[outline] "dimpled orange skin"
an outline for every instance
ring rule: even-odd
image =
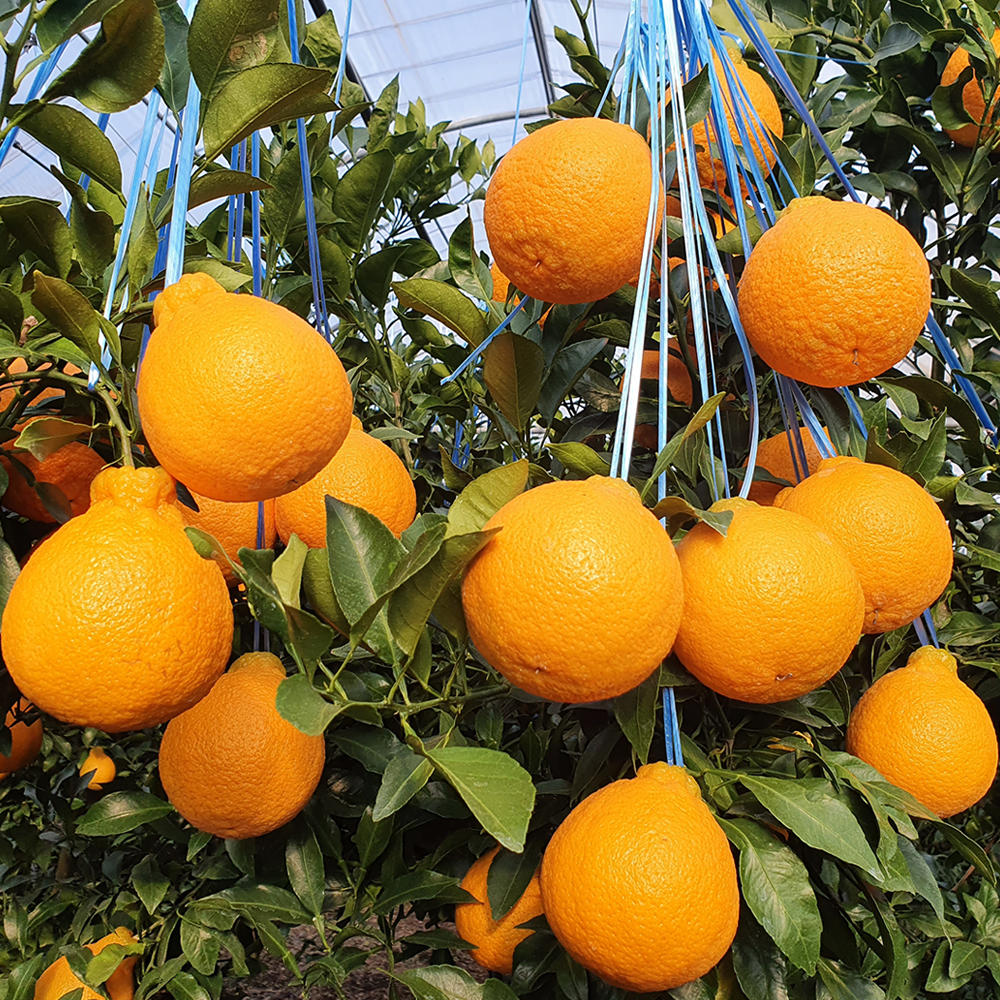
[[[484,208],[484,221],[489,243],[499,269],[518,290],[541,301],[565,304],[589,302],[604,298],[639,273],[650,200],[652,169],[649,148],[642,136],[625,124],[590,117],[563,120],[536,130],[516,143],[501,161],[488,186]],[[653,239],[659,234],[663,200],[661,195]]]
[[[759,442],[756,460],[756,467],[767,471],[773,476],[795,484],[799,481],[802,473],[801,460],[796,443],[794,457],[788,435],[785,431]],[[747,499],[765,506],[773,505],[775,498],[784,487],[778,484],[764,481],[755,481],[750,488]],[[805,477],[815,472],[822,458],[811,432],[806,427],[800,427],[801,440],[806,459]]]
[[[349,429],[353,398],[342,364],[321,335],[288,309],[251,295],[226,293],[210,291],[169,311],[154,331],[145,354],[137,389],[140,415],[146,439],[161,465],[190,489],[212,499],[236,502],[265,500],[298,488],[322,469],[338,450]]]
[[[877,769],[889,781],[908,792],[943,819],[968,809],[987,794],[996,776],[998,760],[997,736],[990,716],[981,699],[958,678],[955,658],[947,651],[928,646],[913,653],[904,667],[884,675],[866,691],[851,714],[846,736],[846,750]]]
[[[261,836],[287,823],[303,809],[319,783],[325,760],[325,744],[323,736],[307,736],[280,716],[275,705],[278,686],[287,674],[274,654],[259,652],[243,654],[218,681],[203,701],[170,721],[162,737],[159,754],[159,773],[166,794],[182,816],[196,828],[220,837],[243,839]]]
[[[814,197],[800,199],[761,237],[749,257],[739,286],[738,307],[744,330],[761,359],[776,371],[815,386],[831,387],[861,383],[886,371],[905,357],[923,329],[930,307],[930,270],[922,249],[904,227],[879,209],[859,204]]]
[[[680,569],[671,539],[634,490],[620,480],[596,476],[583,481],[558,481],[539,486],[510,501],[487,522],[486,528],[502,527],[473,560],[462,584],[462,600],[470,636],[485,659],[512,683],[526,691],[554,701],[579,703],[614,697],[635,687],[651,674],[670,650],[680,619],[683,600]]]
[[[934,500],[922,487],[904,473],[847,456],[822,460],[816,472],[800,485],[780,492],[774,504],[809,518],[843,547],[852,561],[865,594],[866,612],[863,632],[876,633],[894,630],[913,621],[940,596],[952,576],[953,546],[948,525]]]
[[[984,124],[988,125],[992,122],[993,114],[992,109],[988,119],[986,113],[985,97],[981,85],[975,74],[963,87],[962,94],[963,106],[974,122],[957,129],[946,129],[947,134],[955,143],[970,148],[975,146],[980,136],[980,126]],[[971,61],[968,52],[960,46],[953,51],[942,74],[941,85],[945,87],[953,85]],[[1000,27],[993,32],[991,42],[994,52],[1000,57]],[[983,129],[983,138],[987,135],[987,129]]]
[[[82,988],[82,1000],[101,1000],[100,994],[85,985],[71,972],[67,959],[62,956],[46,969],[37,980],[32,1000],[59,1000],[65,994]],[[127,956],[106,981],[104,986],[112,1000],[134,1000],[134,968],[139,956]],[[125,945],[137,943],[135,937],[127,928],[122,927],[92,944],[85,946],[95,955],[101,953],[107,945],[116,944]]]
[[[198,556],[184,530],[176,508],[173,480],[161,469],[107,469],[93,481],[91,510],[62,526],[37,549],[16,580],[5,609],[0,639],[6,664],[18,688],[41,709],[62,721],[114,733],[157,725],[190,707],[207,693],[226,665],[233,635],[233,611],[219,566]]]
[[[474,896],[479,902],[456,904],[455,922],[458,935],[477,946],[469,955],[481,966],[492,971],[510,975],[513,970],[513,955],[515,947],[533,933],[517,926],[543,914],[538,873],[534,875],[517,903],[498,921],[494,921],[487,893],[487,878],[490,867],[499,850],[495,847],[474,862],[460,886]]]
[[[198,513],[180,502],[177,506],[185,525],[201,529],[216,539],[233,562],[239,563],[237,555],[240,548],[261,549],[273,548],[277,534],[275,525],[274,500],[262,501],[264,515],[262,544],[258,545],[258,502],[240,503],[228,503],[191,493],[199,507]],[[218,563],[228,585],[233,586],[236,582],[235,575],[227,563],[220,556]]]
[[[304,486],[275,500],[275,517],[278,534],[286,545],[293,532],[311,548],[325,548],[327,543],[325,497],[329,495],[365,510],[377,517],[398,537],[412,524],[416,514],[416,492],[411,476],[403,462],[389,446],[364,432],[360,421],[354,416],[351,428],[343,444],[328,465]]]
[[[613,782],[583,800],[560,825],[547,846],[541,868],[542,903],[550,927],[572,958],[613,986],[640,993],[672,989],[703,975],[718,963],[732,943],[738,924],[739,894],[735,865],[727,839],[702,799],[696,782],[683,769],[660,762],[640,767],[634,779]]]
[[[11,740],[11,755],[0,754],[0,775],[6,775],[17,771],[31,764],[37,757],[41,747],[43,736],[43,728],[41,720],[37,718],[31,725],[20,720],[17,717],[31,709],[31,704],[23,698],[8,711],[4,725],[10,730]]]
[[[864,599],[861,586],[844,549],[805,518],[774,507],[763,507],[746,500],[735,499],[715,502],[710,510],[735,512],[725,538],[706,524],[697,524],[677,546],[684,582],[684,609],[674,651],[686,668],[708,687],[725,696],[747,702],[767,704],[794,699],[822,685],[842,667],[859,638],[864,616]]]

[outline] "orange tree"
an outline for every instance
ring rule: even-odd
[[[492,299],[492,278],[468,220],[459,223],[442,257],[423,228],[453,207],[453,185],[464,180],[466,200],[480,196],[494,164],[490,146],[446,142],[418,103],[401,112],[394,83],[370,106],[347,84],[337,107],[329,96],[341,42],[330,17],[309,24],[293,67],[282,4],[201,0],[189,28],[176,5],[56,3],[30,7],[5,37],[14,64],[32,31],[47,51],[80,26],[103,21],[96,40],[42,102],[19,105],[10,76],[0,97],[4,131],[16,124],[51,147],[74,205],[68,223],[55,205],[30,196],[0,200],[0,347],[4,437],[38,462],[84,440],[108,462],[150,463],[133,397],[139,343],[159,281],[155,233],[170,215],[166,170],[142,193],[110,324],[100,314],[122,206],[120,169],[110,144],[55,98],[71,94],[96,111],[127,107],[156,84],[169,106],[180,109],[188,65],[204,93],[203,156],[196,159],[192,203],[262,188],[267,297],[305,316],[310,304],[307,234],[294,116],[306,115],[320,261],[337,340],[365,431],[394,449],[416,483],[418,519],[398,538],[372,514],[337,499],[326,500],[326,548],[242,549],[234,594],[234,655],[253,649],[256,622],[289,670],[276,695],[278,713],[308,736],[324,736],[327,761],[315,795],[293,821],[256,839],[219,839],[190,826],[167,800],[156,765],[162,727],[110,736],[45,718],[40,755],[0,781],[0,1000],[31,998],[40,973],[58,958],[99,996],[121,962],[134,957],[139,997],[220,998],[225,980],[252,974],[270,952],[303,987],[325,985],[349,997],[353,970],[380,955],[390,996],[623,1000],[628,994],[575,963],[539,916],[514,950],[511,977],[479,983],[453,961],[468,946],[450,927],[455,905],[480,900],[500,922],[530,883],[552,833],[577,802],[665,754],[660,690],[675,687],[685,764],[735,850],[742,902],[736,938],[716,969],[668,994],[676,998],[995,996],[1000,978],[1000,903],[993,871],[998,809],[989,796],[946,823],[844,749],[847,719],[863,692],[920,646],[910,626],[860,639],[844,668],[819,689],[780,704],[752,705],[715,695],[670,656],[639,686],[609,701],[567,706],[527,694],[496,674],[469,640],[457,581],[490,536],[489,517],[529,486],[606,474],[634,289],[627,285],[591,306],[530,306],[487,349],[480,368],[444,381],[512,308]],[[994,421],[999,399],[995,131],[977,128],[974,145],[954,145],[947,134],[971,125],[962,94],[975,73],[990,106],[997,79],[987,3],[856,5],[789,0],[756,11],[819,125],[859,189],[881,198],[929,254],[935,311]],[[969,405],[947,385],[933,344],[920,340],[921,369],[890,370],[858,394],[867,441],[834,390],[808,390],[838,451],[903,471],[938,501],[956,543],[953,577],[931,610],[941,641],[958,659],[961,679],[995,711],[1000,641],[996,452]],[[659,456],[636,448],[632,479],[650,507],[660,472],[671,494],[661,509],[676,536],[698,516],[715,526],[708,483],[717,473],[704,428],[718,409],[734,471],[747,456],[748,406],[732,330],[718,324],[719,394],[707,403],[670,407],[668,448]],[[248,255],[228,261],[224,204],[187,229],[186,263],[232,289],[251,281]],[[551,110],[560,117],[593,114],[607,80],[583,20],[580,35],[558,33],[580,77]],[[799,190],[838,193],[813,140],[782,100],[785,128],[778,152]],[[4,597],[47,525],[5,514],[1,549]],[[213,160],[255,128],[270,128],[258,180]],[[67,490],[42,478],[12,452],[7,475],[19,474],[56,522],[70,515]],[[686,364],[687,275],[675,268],[663,281]],[[772,374],[758,364],[762,437],[781,430]],[[116,762],[116,777],[97,792],[79,767],[97,744]],[[499,843],[482,899],[459,887],[471,863]],[[951,51],[964,41],[970,68],[939,87]],[[22,738],[15,713],[0,738],[0,753]],[[681,889],[696,914],[702,883],[695,874]],[[604,635],[599,612],[580,626],[597,646]],[[138,944],[103,942],[118,925],[134,931]],[[219,555],[210,535],[188,531],[199,552]],[[293,946],[289,930],[311,925],[308,947]],[[642,399],[639,423],[656,422],[655,405]],[[3,707],[19,699],[5,673]],[[95,388],[85,386],[90,363],[100,366]],[[253,57],[237,35],[261,39]],[[421,953],[431,967],[398,967]],[[45,419],[21,428],[27,407]]]

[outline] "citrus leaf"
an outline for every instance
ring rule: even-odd
[[[23,246],[37,255],[40,260],[61,278],[67,277],[72,262],[73,243],[69,227],[59,206],[52,201],[18,196],[5,198],[0,203],[0,221]]]
[[[448,535],[468,533],[482,529],[490,518],[508,502],[523,492],[527,483],[530,465],[526,458],[516,462],[496,468],[478,477],[464,488],[448,512]]]
[[[309,550],[307,545],[293,533],[289,539],[285,549],[275,560],[272,567],[272,578],[281,598],[286,605],[300,610],[300,597],[302,577],[306,556]]]
[[[885,1000],[885,993],[879,986],[866,977],[846,967],[842,963],[820,958],[817,967],[821,980],[830,992],[833,1000]]]
[[[195,900],[190,907],[195,913],[203,909],[215,909],[230,910],[254,920],[272,920],[287,924],[298,925],[309,922],[310,916],[294,894],[285,889],[269,885],[235,885],[218,893]]]
[[[157,86],[165,104],[178,116],[186,103],[191,75],[188,54],[188,43],[189,25],[180,4],[175,0],[171,2],[162,2],[158,5],[165,32],[165,56]]]
[[[384,773],[382,783],[377,794],[373,811],[373,821],[378,822],[394,814],[416,795],[427,783],[434,770],[433,766],[427,759],[420,757],[407,749],[396,754],[389,762]]]
[[[733,968],[739,984],[748,1000],[788,1000],[785,959],[773,941],[749,914],[742,911],[736,936],[732,945]]]
[[[223,168],[209,171],[191,181],[188,205],[188,211],[203,204],[226,197],[243,193],[271,190],[273,186],[247,172]],[[169,188],[160,199],[154,219],[154,226],[158,228],[168,223],[171,219],[173,206],[173,188]]]
[[[154,855],[146,855],[132,870],[130,881],[148,914],[152,915],[165,897],[170,887],[170,881],[159,871]]]
[[[346,706],[333,704],[325,699],[316,689],[306,674],[301,673],[285,678],[279,685],[276,697],[276,707],[280,715],[301,732],[309,736],[322,735],[332,720],[343,711]]]
[[[104,16],[120,0],[57,0],[46,6],[41,16],[34,26],[37,40],[43,52],[47,53],[62,42],[77,34],[83,29],[100,21]]]
[[[96,362],[100,360],[99,334],[102,330],[101,317],[81,292],[67,282],[58,278],[50,277],[36,271],[34,275],[34,289],[32,293],[32,302],[60,333],[83,351],[89,359]],[[4,212],[0,207],[0,216]]]
[[[471,219],[468,215],[456,227],[449,240],[448,255],[449,271],[452,278],[460,289],[472,297],[492,306],[491,286],[490,269],[484,264],[475,250],[474,235]]]
[[[340,234],[349,247],[356,250],[362,249],[378,214],[395,165],[395,159],[389,150],[382,149],[370,153],[347,170],[341,177],[334,191],[333,208],[340,221],[338,227]]]
[[[410,309],[436,319],[463,338],[470,346],[477,347],[490,333],[484,316],[475,303],[454,286],[428,278],[414,277],[401,282],[393,282],[392,288],[403,308]]]
[[[538,403],[541,416],[548,425],[552,422],[563,401],[593,360],[604,348],[608,342],[607,338],[580,341],[562,348],[556,354],[542,384]]]
[[[296,895],[304,907],[315,916],[321,914],[325,888],[325,874],[323,856],[314,833],[300,822],[286,844],[285,859],[289,881]]]
[[[424,968],[392,972],[392,977],[407,986],[418,1000],[482,1000],[482,987],[465,971],[452,966],[430,966]]]
[[[501,848],[491,863],[487,876],[487,896],[493,919],[499,921],[512,909],[521,898],[537,871],[541,862],[544,845],[540,839],[532,838],[532,842],[528,844],[523,852],[517,853]]]
[[[655,729],[658,704],[659,682],[659,670],[655,670],[647,679],[631,690],[614,699],[614,709],[616,720],[628,739],[637,757],[643,764],[647,763],[652,739]]]
[[[545,446],[561,464],[572,473],[582,476],[608,476],[610,472],[610,464],[588,445],[578,441],[550,443]]]
[[[11,590],[20,570],[20,566],[12,550],[5,540],[0,537],[0,621]]]
[[[180,972],[166,983],[166,987],[175,1000],[211,1000],[211,996],[205,988],[189,972]]]
[[[106,837],[128,832],[175,811],[172,805],[147,792],[119,791],[106,795],[91,807],[78,824],[76,832],[85,836]]]
[[[64,446],[84,435],[89,435],[93,430],[92,426],[57,417],[39,417],[27,425],[19,434],[11,447],[29,452],[40,463]]]
[[[518,432],[523,431],[534,414],[540,394],[544,364],[544,355],[541,348],[532,341],[505,329],[486,349],[483,360],[483,379],[501,412]]]
[[[303,567],[302,581],[306,599],[321,619],[332,625],[344,636],[350,632],[350,625],[339,605],[333,588],[326,548],[323,549],[309,549],[306,555]]]

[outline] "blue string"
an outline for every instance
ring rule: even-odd
[[[237,236],[236,221],[237,217],[236,202],[236,194],[231,194],[228,199],[227,246],[227,257],[230,262],[236,259],[236,246]],[[239,167],[239,156],[242,143],[231,147],[230,156],[230,169],[236,171]]]
[[[154,259],[154,274],[159,274],[165,267],[167,247],[167,239],[169,232],[169,222],[160,228],[158,235],[158,243],[156,255]],[[178,127],[174,133],[174,137],[168,170],[166,190],[171,190],[175,180],[181,134]],[[154,292],[150,299],[155,299],[157,293]]]
[[[346,67],[346,54],[352,14],[353,0],[348,0],[344,31],[342,37],[342,46],[336,79],[335,100],[340,105],[341,93]],[[295,41],[293,55],[293,62],[299,62],[297,49],[298,43],[297,31],[291,30],[292,37]],[[290,25],[294,19],[290,14]]]
[[[263,268],[261,228],[261,200],[259,191],[252,191],[251,197],[252,240],[253,252],[252,268],[253,272],[253,292],[255,296],[261,296],[263,291]],[[258,133],[254,132],[251,138],[251,170],[254,177],[260,177],[260,141]]]
[[[500,333],[508,327],[513,319],[524,307],[529,300],[529,296],[523,296],[514,309],[466,358],[455,371],[441,380],[441,384],[447,384],[453,381],[472,365]]]
[[[26,104],[36,99],[41,90],[50,77],[67,45],[68,41],[60,44],[38,68],[32,80],[27,95]],[[20,130],[16,127],[9,131],[0,144],[0,165],[1,167]]]
[[[178,281],[182,275],[186,240],[186,219],[190,190],[191,178],[201,105],[201,94],[193,78],[189,82],[188,97],[180,125],[181,136],[172,211],[165,266],[164,287],[168,287]]]
[[[530,18],[532,6],[532,0],[526,0],[524,24],[522,43],[520,68],[513,126],[512,144],[516,144],[518,137],[518,131],[520,115],[528,39],[530,30]]]

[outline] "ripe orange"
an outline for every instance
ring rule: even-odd
[[[491,274],[493,281],[493,290],[492,297],[493,301],[502,303],[506,302],[508,296],[510,284],[508,280],[494,261],[491,267]]]
[[[863,695],[851,715],[846,736],[846,750],[874,767],[890,782],[912,794],[921,803],[944,819],[963,811],[987,794],[997,773],[998,755],[997,736],[990,716],[980,697],[958,679],[956,658],[946,651],[926,646],[912,654],[904,667],[883,675]]]
[[[859,639],[864,616],[864,596],[847,553],[806,518],[774,507],[763,507],[744,499],[717,501],[710,510],[734,512],[725,538],[706,524],[697,524],[677,546],[684,584],[684,609],[674,651],[689,671],[710,688],[726,696],[753,703],[772,703],[796,698],[822,685],[840,669]]]
[[[498,921],[494,920],[487,893],[487,879],[489,870],[499,850],[498,846],[489,851],[472,864],[460,886],[474,896],[478,902],[456,904],[455,923],[459,935],[477,947],[469,954],[478,964],[489,970],[509,975],[513,970],[513,954],[516,946],[533,932],[518,927],[543,913],[538,873],[534,875],[521,897],[508,913]]]
[[[733,230],[738,228],[737,224],[724,215],[708,209],[707,214],[711,225],[713,234],[716,239]],[[670,217],[681,218],[682,214],[681,202],[675,195],[668,193],[666,197],[665,214]],[[732,201],[724,192],[720,192],[723,199],[735,215],[735,207]]]
[[[82,1000],[102,1000],[95,990],[85,986],[71,971],[67,959],[62,956],[46,969],[37,980],[32,1000],[58,1000],[66,994],[82,988]],[[134,1000],[134,977],[133,970],[139,956],[127,956],[104,984],[111,1000]],[[96,942],[86,946],[95,955],[100,954],[106,946],[114,944],[127,945],[136,943],[136,938],[127,928],[121,927]]]
[[[776,371],[809,384],[828,387],[855,384],[881,374],[906,356],[924,327],[930,307],[930,271],[922,249],[906,229],[883,211],[866,205],[811,197],[794,201],[787,212],[759,240],[748,259],[739,287],[739,314],[748,338],[763,361]]]
[[[682,600],[680,571],[670,536],[641,502],[635,490],[623,481],[597,476],[581,481],[558,481],[539,486],[511,500],[488,521],[485,528],[504,528],[474,557],[462,585],[462,601],[471,638],[487,662],[524,691],[557,701],[586,702],[613,697],[633,688],[651,674],[670,650],[680,619]]]
[[[66,722],[111,733],[157,725],[183,711],[202,698],[226,666],[233,634],[233,611],[218,565],[200,558],[184,534],[171,478],[160,468],[103,470],[92,484],[92,508],[61,527],[36,550],[15,581],[3,615],[2,650],[10,674],[21,691],[42,710]]]
[[[951,578],[953,548],[949,527],[933,498],[913,480],[901,472],[844,456],[822,460],[816,472],[797,487],[780,492],[774,504],[808,518],[843,547],[855,568],[865,595],[865,633],[878,633],[892,630],[912,622],[941,594]]]
[[[807,463],[805,470],[801,469],[801,459],[797,447],[790,442],[788,434],[784,431],[759,442],[755,466],[766,471],[776,478],[784,479],[793,485],[816,471],[822,458],[811,432],[806,427],[800,427],[801,440]],[[747,499],[762,505],[773,505],[776,496],[784,488],[777,484],[764,481],[756,481],[751,485]]]
[[[220,304],[208,303],[204,297],[210,295],[226,294],[224,288],[208,274],[201,272],[194,272],[183,275],[179,281],[163,289],[153,301],[153,326],[158,327],[170,320],[177,311],[183,307],[200,301],[203,308],[217,308]]]
[[[596,118],[579,118],[560,121],[534,131],[514,145],[500,163],[489,185],[484,206],[484,223],[497,266],[519,290],[541,301],[566,304],[596,301],[616,290],[638,273],[644,242],[652,180],[650,149],[642,137],[627,125]],[[662,212],[661,208],[651,238],[658,236]]]
[[[32,764],[39,754],[43,737],[43,727],[40,718],[29,724],[17,718],[32,708],[28,701],[22,698],[8,711],[4,724],[10,731],[12,748],[10,755],[0,754],[0,778]]]
[[[114,760],[100,747],[93,747],[89,752],[85,760],[78,770],[81,776],[93,772],[87,788],[91,790],[100,791],[104,785],[109,783],[115,778],[117,771]]]
[[[281,717],[275,705],[277,688],[286,675],[283,666],[274,654],[259,652],[241,655],[199,704],[171,720],[164,733],[159,750],[159,775],[168,798],[186,820],[199,829],[220,837],[242,839],[260,836],[286,824],[303,809],[319,783],[325,759],[325,744],[323,736],[307,736]]]
[[[404,464],[389,446],[365,433],[358,418],[352,417],[351,429],[337,453],[324,469],[303,486],[275,500],[275,517],[278,534],[286,545],[293,532],[312,548],[325,548],[327,543],[325,496],[332,496],[345,502],[363,508],[380,519],[398,537],[414,520],[416,513],[416,492],[411,476]]]
[[[697,784],[684,769],[660,762],[640,767],[634,779],[614,781],[582,801],[559,826],[545,851],[540,876],[543,907],[550,927],[571,957],[613,986],[640,993],[673,989],[705,974],[725,955],[736,933],[739,911],[739,894],[735,866],[727,838],[703,801]]]
[[[163,468],[202,496],[233,502],[265,500],[302,486],[329,462],[348,432],[353,400],[347,377],[336,354],[314,329],[286,308],[250,295],[178,288],[177,297],[191,296],[172,309],[165,305],[143,360],[138,386],[139,411],[146,439]]]
[[[237,555],[240,548],[263,549],[273,548],[276,537],[274,500],[262,501],[264,510],[263,541],[258,547],[258,502],[236,503],[214,500],[192,492],[199,509],[198,513],[184,504],[178,503],[178,508],[185,525],[201,529],[214,537],[232,561],[238,563]],[[221,557],[218,562],[227,583],[231,586],[237,581],[228,564]]]
[[[668,347],[668,361],[667,378],[668,392],[673,399],[688,407],[692,404],[693,392],[691,377],[686,365],[675,345],[671,343]],[[658,448],[658,440],[656,424],[636,424],[634,438],[635,446],[656,452]],[[643,352],[641,376],[642,381],[659,380],[659,350],[648,350]],[[624,385],[624,377],[620,385],[620,390]]]
[[[992,127],[996,97],[988,115],[982,86],[974,72],[972,79],[965,83],[962,90],[963,106],[974,122],[957,129],[946,129],[947,134],[956,144],[971,148],[977,144],[982,126],[984,134]],[[969,52],[959,46],[952,53],[942,74],[941,85],[947,87],[955,83],[961,74],[970,64]],[[991,41],[994,52],[1000,57],[1000,28],[994,30]]]

